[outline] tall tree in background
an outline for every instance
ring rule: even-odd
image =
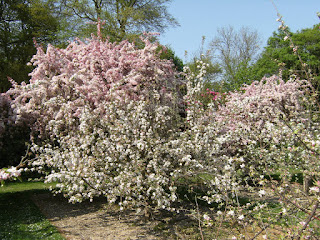
[[[55,38],[55,33],[58,28],[58,20],[52,15],[50,10],[53,5],[50,1],[30,0],[1,0],[0,3],[0,92],[6,91],[11,85],[6,77],[10,76],[18,82],[27,81],[29,80],[28,74],[32,69],[32,67],[27,65],[36,50],[34,46],[33,39],[42,44],[49,42],[54,42]]]
[[[167,4],[171,2],[171,0],[93,0],[60,0],[59,5],[61,10],[61,14],[65,16],[65,33],[72,37],[73,36],[88,37],[93,32],[95,32],[93,25],[87,24],[91,22],[97,22],[98,18],[105,20],[104,33],[109,36],[111,41],[120,41],[124,39],[131,39],[145,31],[154,31],[163,32],[168,26],[178,26],[177,21],[167,12]],[[73,31],[68,31],[68,29]]]
[[[254,72],[256,78],[259,79],[264,76],[270,76],[274,74],[278,74],[280,69],[284,79],[289,79],[290,75],[294,74],[301,78],[306,78],[305,69],[309,69],[306,71],[311,71],[314,77],[313,84],[318,90],[320,86],[320,44],[320,31],[319,29],[320,23],[310,28],[303,29],[294,33],[289,30],[287,30],[296,48],[295,50],[301,58],[302,62],[299,59],[298,55],[294,53],[293,49],[286,33],[281,30],[273,33],[273,35],[269,39],[267,45],[261,55],[261,56],[253,67],[252,72]],[[306,64],[305,68],[302,64]]]
[[[239,31],[235,31],[233,27],[229,26],[230,27],[222,27],[217,30],[217,36],[211,41],[210,47],[211,53],[216,60],[216,61],[220,66],[222,70],[222,74],[221,79],[226,90],[230,90],[237,89],[244,83],[249,83],[250,79],[250,67],[255,61],[258,55],[260,42],[261,41],[258,32],[250,29],[246,27],[242,27]]]

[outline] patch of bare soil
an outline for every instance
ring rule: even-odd
[[[215,239],[217,229],[203,226],[200,233],[198,223],[191,214],[187,214],[193,206],[185,206],[186,212],[181,212],[178,214],[166,212],[159,212],[154,215],[154,219],[146,221],[142,213],[138,214],[134,211],[120,211],[118,207],[108,205],[105,198],[95,199],[92,203],[86,202],[74,204],[68,203],[68,200],[59,195],[55,196],[49,193],[38,193],[33,195],[33,200],[43,213],[67,240],[163,240],[175,240],[179,239],[183,240],[202,239],[201,233],[204,239]],[[247,226],[240,231],[249,239],[253,239],[262,240],[265,233],[260,227]],[[236,229],[222,227],[217,231],[220,231],[219,240],[231,239],[234,233],[240,234]],[[267,228],[269,239],[278,239],[284,229]],[[208,210],[205,206],[200,209],[201,215]],[[276,201],[277,199],[265,197],[264,201]],[[252,197],[249,193],[244,196],[254,199],[258,196],[252,195]],[[259,236],[254,235],[261,231]]]
[[[50,193],[42,193],[33,195],[33,200],[43,213],[49,220],[60,232],[67,240],[112,240],[137,240],[155,240],[164,239],[160,232],[153,231],[155,227],[158,223],[155,221],[149,222],[143,221],[142,215],[138,215],[134,212],[119,212],[116,208],[112,209],[110,207],[106,208],[106,201],[103,199],[98,199],[91,203],[87,202],[75,204],[68,203],[67,200],[60,196],[54,196]]]

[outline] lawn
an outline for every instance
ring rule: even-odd
[[[30,197],[36,193],[48,191],[49,185],[39,182],[19,182],[15,183],[8,183],[4,186],[0,188],[0,240],[23,239],[23,240],[32,239],[52,239],[57,240],[64,239],[59,233],[57,229],[53,226],[50,223],[33,202]]]

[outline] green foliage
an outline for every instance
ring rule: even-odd
[[[175,54],[174,50],[168,46],[166,46],[164,50],[161,48],[162,50],[160,55],[160,59],[164,59],[171,60],[173,63],[175,67],[178,72],[182,72],[183,70],[184,65],[182,60],[177,56]]]
[[[224,78],[222,84],[221,88],[223,89],[223,92],[231,91],[235,90],[239,90],[243,85],[244,84],[251,84],[254,79],[252,68],[251,64],[246,61],[244,61],[238,63],[236,71],[234,73],[233,77],[225,80]]]
[[[259,80],[264,76],[269,77],[273,75],[281,73],[284,79],[289,79],[292,74],[304,79],[307,78],[306,71],[310,70],[313,75],[313,84],[319,91],[320,71],[320,31],[319,29],[320,23],[310,28],[303,29],[294,33],[289,30],[291,29],[286,29],[287,33],[280,29],[269,38],[267,45],[256,61],[252,61],[252,59],[243,59],[239,56],[232,56],[230,49],[225,49],[228,54],[222,67],[226,73],[222,78],[221,85],[225,92],[235,89],[239,89],[244,83],[249,85],[252,81]],[[231,32],[229,35],[224,32],[220,38],[227,40],[232,31]],[[298,46],[297,54],[294,54],[293,47]],[[287,37],[288,33],[293,42],[291,42]],[[301,57],[302,63],[299,58],[298,54]],[[306,67],[302,67],[305,62]],[[222,50],[222,46],[218,45]]]
[[[33,41],[34,38],[40,43],[52,42],[55,38],[55,32],[57,31],[58,21],[50,13],[50,3],[38,0],[9,0],[0,2],[1,15],[0,24],[0,92],[4,92],[11,86],[7,78],[8,76],[14,78],[18,83],[29,80],[28,74],[32,70],[32,66],[27,66],[27,64],[36,51]]]
[[[298,63],[298,57],[294,55],[292,49],[288,46],[290,45],[289,41],[285,41],[284,39],[286,35],[283,31],[279,30],[278,32],[274,32],[272,36],[268,40],[267,45],[264,50],[260,57],[257,61],[253,67],[253,72],[255,72],[256,78],[261,78],[264,76],[271,76],[279,73],[280,66],[284,71],[282,72],[284,79],[287,79],[289,72],[285,70],[285,68],[290,69],[295,68],[296,70]],[[292,33],[289,31],[290,35]]]
[[[89,37],[91,33],[96,32],[95,25],[87,23],[89,22],[97,22],[98,18],[104,21],[103,34],[109,37],[111,41],[121,41],[125,39],[133,40],[137,38],[138,35],[145,31],[149,32],[154,31],[163,32],[163,30],[169,26],[174,26],[178,25],[176,20],[168,13],[166,4],[172,0],[151,0],[153,1],[145,0],[112,0],[108,1],[94,0],[64,0],[60,1],[56,1],[62,10],[61,15],[63,20],[64,30],[67,30],[66,34],[70,37]]]
[[[310,28],[303,29],[293,34],[289,29],[288,32],[295,46],[298,46],[297,52],[301,58],[302,62],[299,59],[298,55],[293,53],[293,47],[290,41],[286,37],[286,33],[282,30],[273,33],[273,36],[269,38],[268,42],[261,56],[252,68],[252,74],[256,80],[266,76],[270,76],[274,74],[278,74],[280,69],[284,79],[289,79],[290,75],[294,74],[301,78],[307,78],[305,70],[309,71],[310,69],[313,76],[320,76],[320,31],[319,29],[320,23]],[[319,77],[315,77],[313,84],[319,90]],[[305,62],[306,67],[302,67]]]

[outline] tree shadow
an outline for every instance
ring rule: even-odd
[[[155,211],[151,218],[146,218],[143,211],[138,213],[134,210],[120,210],[116,204],[112,205],[108,204],[106,197],[95,198],[93,202],[87,201],[73,204],[68,202],[68,200],[61,195],[54,196],[50,192],[38,193],[33,195],[33,200],[52,223],[59,222],[59,231],[67,237],[84,239],[88,238],[89,231],[93,239],[139,239],[143,240],[176,239],[182,239],[178,229],[188,228],[197,229],[197,222],[185,211],[178,213],[166,211]]]
[[[64,239],[60,235],[57,229],[49,223],[46,218],[39,210],[30,198],[30,194],[32,194],[40,190],[27,190],[29,191],[13,192],[0,192],[0,239],[45,239],[50,237],[50,239]]]

